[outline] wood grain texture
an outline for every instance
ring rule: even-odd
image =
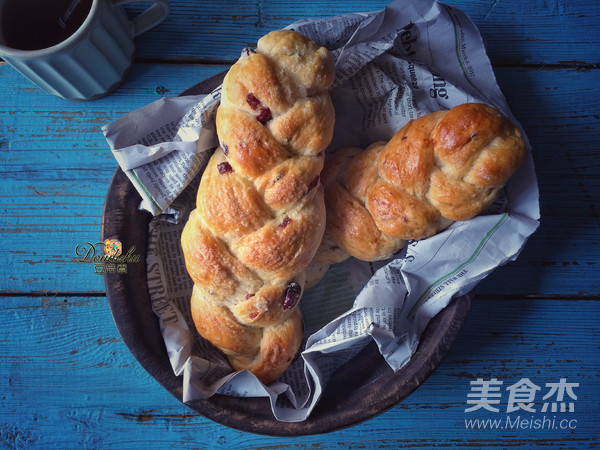
[[[241,4],[232,11],[226,11],[218,0],[172,2],[169,16],[164,23],[138,38],[138,58],[195,61],[236,60],[242,47],[254,44],[259,37],[271,30],[284,27],[300,19],[326,17],[339,14],[382,10],[390,2],[382,0],[332,2],[327,0],[312,0],[300,2],[254,0]],[[583,0],[564,0],[520,2],[516,0],[450,0],[443,2],[467,13],[479,28],[485,41],[492,64],[500,65],[533,65],[596,66],[600,61],[600,30],[597,24],[597,4]],[[131,14],[135,13],[136,9],[130,8]]]
[[[479,299],[474,302],[469,318],[454,347],[434,374],[415,393],[392,409],[365,423],[325,435],[296,438],[278,438],[253,435],[218,426],[176,401],[142,370],[126,348],[116,330],[104,298],[57,297],[4,297],[0,304],[0,376],[5,382],[0,405],[0,447],[49,448],[152,448],[183,447],[210,448],[396,448],[445,447],[504,448],[516,445],[562,448],[590,448],[597,440],[600,427],[599,381],[600,339],[597,324],[600,317],[600,304],[596,301],[573,301],[560,299],[549,301]],[[526,377],[541,388],[562,378],[579,383],[574,413],[554,413],[558,419],[577,419],[576,429],[465,430],[465,419],[516,419],[517,415],[542,418],[542,413],[506,412],[508,397],[503,395],[498,413],[483,411],[466,412],[470,382],[478,378],[503,380],[504,388]]]
[[[139,366],[118,334],[105,299],[103,281],[90,265],[72,263],[76,244],[99,240],[103,200],[116,165],[102,135],[100,127],[163,96],[174,96],[196,83],[229,67],[245,45],[254,45],[261,35],[300,19],[382,9],[388,0],[308,1],[258,0],[242,3],[211,0],[170,0],[171,12],[165,22],[136,39],[136,63],[125,84],[108,97],[90,103],[71,103],[45,94],[0,61],[0,325],[0,379],[4,380],[0,401],[0,448],[205,448],[209,449],[368,448],[594,448],[600,446],[600,331],[599,215],[600,145],[599,83],[600,47],[600,4],[582,0],[449,0],[445,3],[465,11],[479,28],[500,85],[513,112],[530,139],[540,188],[541,225],[516,261],[505,265],[476,287],[476,297],[462,334],[438,370],[409,398],[374,419],[351,428],[324,435],[296,438],[275,438],[253,435],[226,428],[198,415],[174,399]],[[465,412],[471,380],[495,378],[503,381],[504,388],[526,377],[540,387],[563,378],[579,384],[574,413],[553,414],[560,419],[576,419],[576,428],[465,429],[466,419],[514,419],[520,413],[507,413],[506,390],[498,414],[484,411]],[[146,6],[137,2],[126,6],[132,16]],[[522,413],[522,418],[542,418],[543,413]]]
[[[163,96],[175,96],[191,85],[223,70],[225,66],[186,66],[183,71],[177,66],[137,65],[133,70],[125,85],[111,96],[89,103],[73,103],[46,95],[20,76],[4,63],[0,68],[0,98],[16,99],[0,105],[0,176],[3,181],[0,197],[0,239],[7,250],[0,257],[1,292],[44,292],[49,290],[65,292],[104,292],[103,281],[90,264],[72,263],[77,245],[86,242],[99,242],[102,210],[109,184],[117,164],[101,131],[101,127]]]

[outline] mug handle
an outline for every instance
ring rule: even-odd
[[[137,36],[152,28],[160,23],[167,17],[169,10],[169,0],[148,0],[146,1],[154,4],[144,11],[132,20],[133,28],[133,37]],[[119,5],[136,1],[139,0],[114,0],[114,5]]]

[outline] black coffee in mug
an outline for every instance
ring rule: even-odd
[[[20,50],[37,50],[51,47],[65,40],[75,33],[84,22],[90,11],[93,0],[5,0],[0,2],[1,7],[0,14],[0,29],[2,33],[2,42],[5,46]]]
[[[168,16],[169,0],[143,0],[147,7],[130,19],[126,10],[120,5],[140,0],[0,0],[0,58],[46,92],[70,100],[92,100],[110,94],[124,82],[132,65],[135,45],[134,38],[159,24]]]

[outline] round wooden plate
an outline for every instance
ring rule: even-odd
[[[369,419],[387,410],[408,396],[432,374],[452,345],[468,315],[472,296],[466,295],[455,299],[428,324],[417,350],[405,367],[397,372],[392,371],[382,357],[374,343],[368,346],[348,364],[339,369],[325,388],[324,394],[307,420],[293,423],[280,422],[274,418],[267,398],[237,398],[217,394],[208,399],[187,404],[191,408],[202,415],[225,426],[252,433],[276,436],[295,436],[325,433],[352,426]],[[117,168],[107,193],[102,220],[102,242],[106,238],[118,238],[127,250],[135,245],[135,253],[142,256],[138,264],[128,264],[128,274],[105,274],[104,278],[107,297],[115,323],[126,345],[145,370],[176,398],[182,401],[182,379],[173,373],[160,330],[157,316],[152,312],[146,278],[146,251],[148,227],[152,215],[138,209],[141,198],[122,170]],[[181,95],[209,93],[222,82],[224,72],[206,80],[185,91]]]

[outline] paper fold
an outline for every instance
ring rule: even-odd
[[[317,403],[331,374],[373,340],[389,365],[397,371],[409,361],[428,322],[455,297],[467,293],[496,268],[516,258],[539,223],[538,189],[531,154],[511,179],[493,206],[472,221],[455,223],[445,231],[423,241],[411,242],[395,260],[369,264],[352,259],[332,266],[321,283],[304,294],[301,305],[305,327],[305,350],[278,382],[263,387],[250,372],[232,373],[223,355],[195,333],[189,310],[192,283],[186,272],[178,240],[188,213],[193,208],[199,177],[212,149],[217,145],[213,121],[221,90],[217,89],[210,95],[159,100],[103,128],[115,157],[145,199],[142,205],[156,216],[151,225],[147,253],[150,292],[165,292],[151,297],[175,372],[184,376],[184,402],[207,397],[215,393],[239,396],[269,396],[275,418],[282,421],[304,421]],[[387,140],[410,120],[438,110],[470,102],[483,102],[498,108],[515,121],[496,82],[479,31],[463,12],[430,0],[410,1],[396,0],[381,11],[297,22],[289,26],[330,49],[336,64],[336,82],[331,92],[337,117],[334,138],[328,152],[347,145],[365,147],[374,141]],[[179,312],[176,316],[164,314],[164,297]]]

